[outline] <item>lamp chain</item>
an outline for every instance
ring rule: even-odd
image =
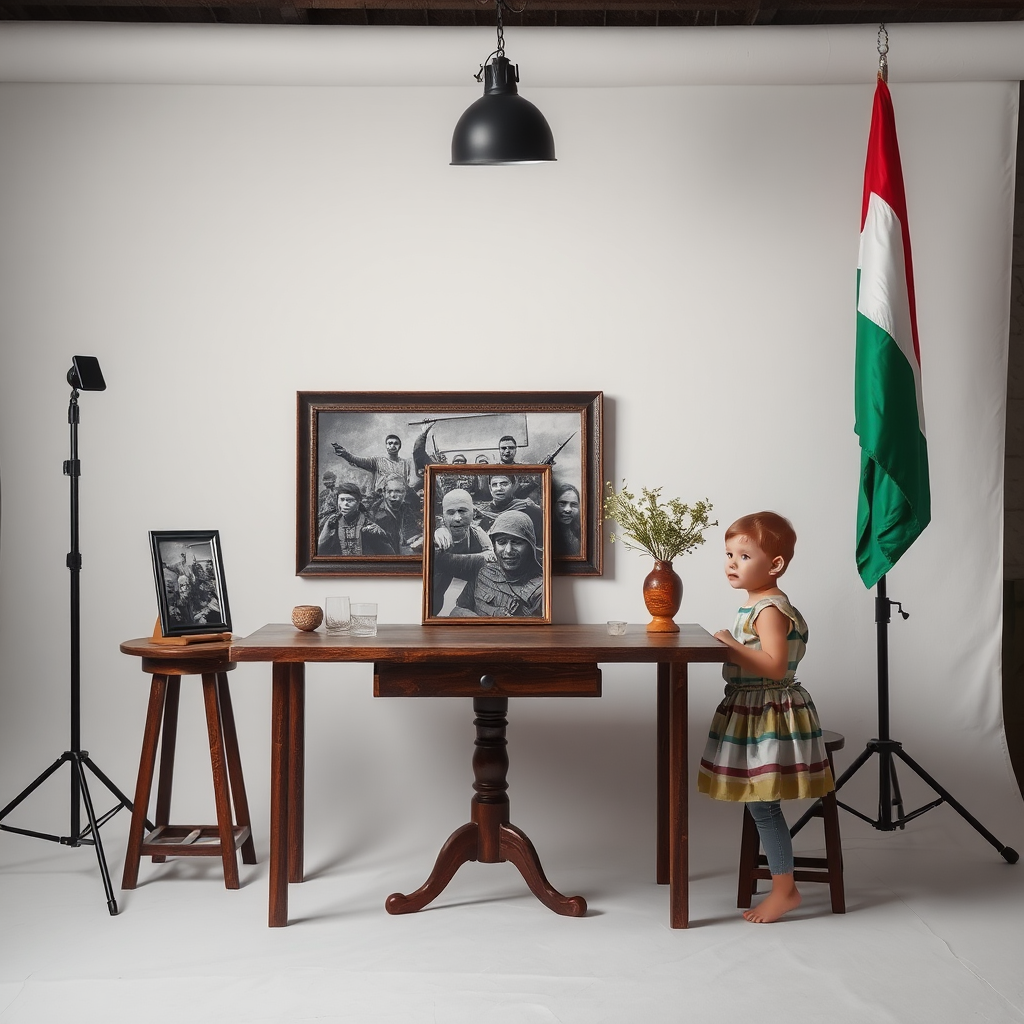
[[[888,62],[887,57],[889,50],[888,33],[884,23],[880,23],[877,38],[877,51],[879,55],[878,73],[877,74],[879,80],[887,83],[888,75]]]
[[[505,58],[504,41],[503,9],[507,8],[517,14],[521,14],[526,8],[526,2],[518,9],[504,0],[495,0],[496,8],[497,49],[488,56],[488,62],[492,57]],[[485,65],[481,64],[478,72],[473,76],[478,82],[483,81]],[[516,78],[518,82],[518,72]]]

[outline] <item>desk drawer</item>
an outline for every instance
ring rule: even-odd
[[[399,663],[374,663],[374,695],[380,697],[424,697],[435,696],[460,697],[497,696],[501,697],[540,696],[560,697],[581,696],[597,697],[601,695],[602,675],[596,663],[540,665],[474,664],[462,666],[438,663],[403,664]]]

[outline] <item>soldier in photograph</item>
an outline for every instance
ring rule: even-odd
[[[331,443],[335,454],[357,468],[373,473],[372,490],[374,494],[382,493],[387,476],[398,474],[406,481],[408,487],[415,489],[419,476],[413,459],[399,456],[403,444],[397,434],[391,433],[384,438],[385,456],[361,456],[351,453],[342,444],[335,442]]]
[[[370,508],[369,516],[385,532],[392,547],[397,554],[403,555],[416,554],[422,551],[423,539],[423,518],[420,504],[410,491],[403,477],[391,474],[385,481],[383,493]]]
[[[319,533],[317,549],[317,555],[334,556],[393,555],[397,553],[393,548],[384,530],[376,523],[372,521],[362,507],[362,493],[354,483],[346,482],[339,485],[337,497],[337,511],[325,517]]]
[[[434,552],[431,585],[431,614],[441,614],[449,587],[456,580],[468,581],[484,563],[492,550],[492,543],[484,530],[474,523],[474,505],[470,493],[462,489],[453,489],[443,495],[441,517],[433,536]]]
[[[494,551],[494,561],[485,561],[465,587],[451,612],[450,617],[529,618],[542,616],[544,607],[544,585],[542,561],[538,548],[533,523],[527,513],[513,510],[501,513],[496,519],[489,535]]]
[[[512,474],[503,470],[491,475],[489,479],[490,500],[476,505],[477,517],[483,529],[490,534],[496,519],[502,512],[513,510],[524,512],[531,518],[536,534],[543,535],[543,513],[539,504],[530,497],[520,497],[517,486],[518,478]]]
[[[324,516],[336,510],[337,504],[337,475],[333,470],[328,470],[323,473],[321,478],[322,486],[319,492],[317,502],[317,521],[320,522]]]

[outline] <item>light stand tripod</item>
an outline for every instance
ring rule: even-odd
[[[1017,863],[1019,855],[1013,848],[1004,845],[992,834],[905,752],[902,743],[890,737],[887,627],[890,621],[890,608],[895,605],[904,619],[909,617],[900,603],[886,598],[886,579],[884,575],[878,581],[875,601],[877,636],[878,724],[879,737],[868,740],[865,748],[844,773],[836,780],[835,788],[837,792],[867,761],[872,754],[877,754],[879,759],[878,819],[873,819],[839,800],[839,805],[882,832],[903,829],[908,822],[945,802],[953,808],[991,844],[1008,863]],[[937,794],[938,798],[906,814],[896,773],[894,757],[898,757]],[[792,834],[796,834],[817,810],[817,803],[793,826]],[[898,815],[893,817],[893,807],[897,807]]]
[[[131,802],[92,761],[87,751],[81,749],[80,722],[81,703],[80,686],[80,575],[82,560],[79,548],[79,508],[78,485],[80,470],[78,455],[79,390],[102,391],[106,387],[97,359],[89,356],[75,356],[66,378],[72,387],[68,416],[70,428],[70,459],[64,462],[63,471],[71,480],[70,515],[71,550],[67,556],[67,565],[70,571],[70,679],[71,747],[0,811],[0,829],[73,847],[94,845],[110,914],[117,915],[117,908],[100,836],[99,828],[123,807],[132,809]],[[2,824],[6,817],[65,763],[71,765],[70,816],[69,836],[59,836]],[[86,766],[120,802],[97,819],[87,781]],[[81,807],[84,802],[88,823],[86,828],[81,828]]]

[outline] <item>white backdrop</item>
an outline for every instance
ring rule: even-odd
[[[479,90],[468,76],[490,48],[484,35],[440,31],[360,34],[365,64],[398,68],[437,45],[467,49],[466,86],[279,84],[192,84],[125,68],[118,28],[61,27],[34,39],[42,69],[11,68],[13,34],[0,39],[0,485],[0,803],[67,748],[67,383],[71,354],[98,355],[109,390],[81,396],[84,744],[118,785],[133,791],[147,690],[138,662],[118,653],[118,641],[149,633],[156,613],[147,530],[219,528],[236,633],[244,634],[334,592],[379,601],[382,622],[418,621],[420,585],[413,579],[302,580],[294,576],[296,390],[605,390],[605,477],[691,499],[710,496],[722,525],[703,549],[676,565],[687,586],[680,618],[717,629],[730,623],[738,599],[721,575],[721,529],[738,515],[767,506],[791,517],[801,538],[785,587],[809,620],[811,639],[802,674],[827,726],[849,737],[841,768],[876,730],[873,595],[859,583],[852,556],[859,454],[852,428],[854,294],[862,171],[874,81],[874,30],[841,36],[862,67],[855,73],[822,62],[821,85],[786,79],[787,34],[676,33],[679,60],[734,39],[735,84],[623,84],[622,67],[644,67],[649,33],[609,35],[606,87],[578,35],[510,33],[509,53],[556,134],[557,164],[476,170],[448,166],[451,127]],[[963,50],[933,26],[892,31],[893,90],[907,185],[918,292],[935,520],[889,578],[889,593],[912,613],[890,627],[893,733],[1008,844],[1021,846],[1024,818],[1005,754],[1000,711],[1002,458],[1017,81],[964,81]],[[467,701],[373,701],[367,667],[309,670],[308,828],[340,851],[380,856],[414,832],[438,843],[467,816],[472,716]],[[653,829],[653,681],[647,669],[607,666],[602,700],[516,702],[510,724],[513,815],[545,854],[651,859],[624,826]],[[555,580],[555,621],[645,620],[640,591],[648,560],[609,547],[604,578]],[[270,667],[244,665],[231,677],[255,828],[266,849]],[[185,689],[175,818],[212,813],[198,695]],[[55,81],[68,37],[101,48],[112,84]],[[900,40],[910,51],[938,34],[957,58],[918,82],[900,81]],[[721,685],[715,668],[691,671],[692,755],[696,758]],[[240,36],[196,29],[182,37],[139,29],[175,46],[182,68]],[[10,822],[59,832],[64,783],[42,792]],[[526,50],[542,44],[559,52],[563,83],[532,87]],[[695,800],[697,858],[731,811]],[[798,52],[826,52],[834,32],[798,34]],[[263,45],[314,46],[312,34],[267,33]],[[872,812],[873,772],[849,787]],[[773,85],[743,77],[751,61],[777,75]],[[997,47],[1022,26],[998,27],[989,42]]]

